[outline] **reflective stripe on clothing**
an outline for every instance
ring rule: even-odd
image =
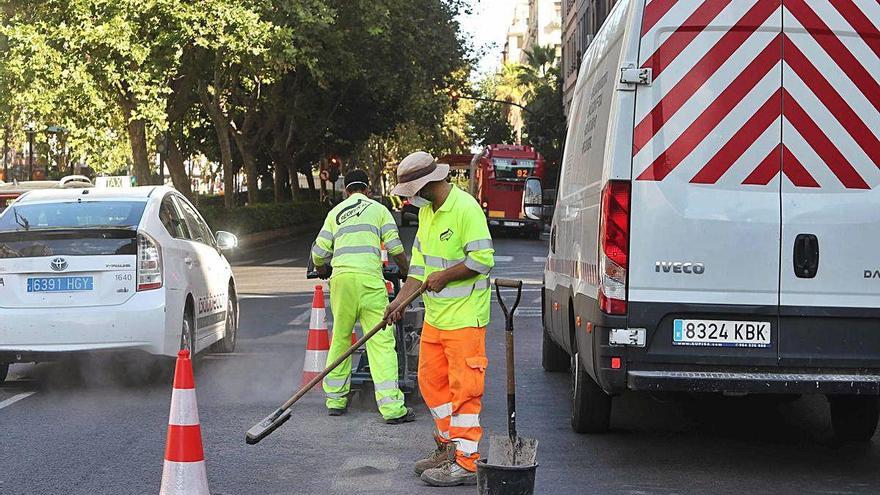
[[[372,225],[366,224],[358,224],[356,225],[352,225],[340,227],[335,233],[334,238],[338,238],[346,234],[354,233],[359,232],[370,232],[374,233],[378,237],[380,237],[380,233],[378,228]]]
[[[477,261],[469,257],[464,261],[465,266],[474,271],[486,275],[491,271],[492,267]]]
[[[461,428],[480,427],[479,414],[456,414],[452,416],[450,423],[450,427],[463,427]]]
[[[430,207],[421,208],[419,212],[419,227],[413,247],[409,275],[422,282],[433,273],[464,263],[475,275],[467,279],[455,281],[438,293],[426,293],[423,297],[425,304],[425,316],[424,321],[442,330],[450,330],[468,327],[483,327],[489,323],[491,294],[488,288],[488,275],[494,266],[494,250],[484,212],[474,198],[457,187],[452,185],[449,195],[437,211]]]
[[[469,252],[478,250],[489,249],[493,249],[493,243],[491,239],[480,239],[482,240],[472,241],[467,243],[464,248],[464,252]]]
[[[457,451],[469,456],[478,452],[479,446],[478,442],[473,441],[466,439],[456,438],[452,438],[451,441],[455,442]]]
[[[381,407],[382,406],[393,404],[403,404],[403,399],[394,397],[383,397],[377,400],[377,405]]]
[[[393,390],[398,390],[398,381],[394,380],[387,381],[374,384],[374,390],[378,391]]]
[[[382,255],[380,249],[370,246],[353,246],[347,247],[337,248],[334,252],[334,257],[349,254],[366,254],[364,253],[373,254],[378,256]]]
[[[349,384],[350,380],[350,376],[344,379],[334,379],[324,378],[323,384],[328,387],[336,388],[343,387]]]
[[[490,285],[488,278],[475,281],[472,285],[452,287],[448,286],[439,292],[435,293],[428,292],[424,294],[430,298],[462,298],[471,295],[474,291],[488,289]]]
[[[391,223],[392,224],[386,224],[381,227],[380,231],[380,235],[384,235],[392,232],[396,232],[397,231],[397,227],[395,224]]]
[[[432,416],[436,419],[440,419],[448,417],[452,414],[452,402],[448,402],[436,407],[430,408]]]
[[[332,241],[334,238],[333,234],[330,231],[326,230],[321,230],[318,235],[319,238],[321,238]]]
[[[320,258],[325,259],[332,257],[333,253],[320,247],[316,245],[312,247],[312,254],[315,255],[319,256]]]
[[[335,399],[341,399],[346,397],[347,396],[347,392],[342,392],[338,393],[334,392],[325,392],[325,394],[328,398]]]
[[[385,246],[386,250],[390,253],[393,251],[398,250],[398,248],[402,248],[403,246],[402,242],[398,239],[392,239],[392,240],[385,244]]]

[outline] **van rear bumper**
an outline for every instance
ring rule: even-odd
[[[650,370],[631,370],[627,372],[627,388],[633,390],[654,391],[707,392],[747,393],[818,394],[845,394],[880,395],[880,370],[870,373],[830,373],[755,371],[672,371]]]

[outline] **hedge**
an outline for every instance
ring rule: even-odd
[[[227,209],[220,206],[200,206],[199,210],[213,231],[224,230],[240,235],[264,231],[305,225],[320,224],[323,220],[328,210],[317,202],[303,202],[297,203],[262,204],[243,206]]]

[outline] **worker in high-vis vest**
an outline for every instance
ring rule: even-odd
[[[491,293],[488,275],[494,264],[494,251],[484,211],[473,197],[448,182],[449,165],[439,164],[429,153],[417,152],[406,157],[399,165],[397,171],[398,184],[391,193],[409,198],[419,209],[419,226],[413,247],[409,278],[386,312],[394,321],[401,319],[404,309],[400,304],[425,281],[428,290],[422,296],[425,307],[425,319],[421,337],[418,372],[420,391],[435,420],[436,450],[415,464],[415,471],[425,483],[435,486],[453,486],[476,483],[475,462],[479,457],[478,444],[482,434],[479,420],[487,360],[485,350],[485,332],[489,321]]]
[[[354,170],[345,175],[345,190],[347,198],[329,212],[312,249],[312,259],[319,273],[326,274],[328,262],[332,268],[330,283],[330,301],[333,318],[332,340],[327,359],[328,365],[337,359],[350,346],[353,327],[358,320],[363,328],[369,331],[382,321],[388,304],[388,296],[383,274],[381,251],[382,243],[401,269],[402,275],[406,276],[408,261],[393,217],[385,206],[367,197],[369,187],[367,174],[361,170]],[[398,365],[393,327],[389,325],[365,343],[378,407],[387,424],[409,423],[415,419],[414,411],[404,405],[404,396],[398,385]],[[323,383],[329,416],[341,416],[347,411],[351,374],[351,357],[325,376]]]

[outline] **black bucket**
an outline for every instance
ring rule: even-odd
[[[500,466],[487,464],[485,458],[476,462],[477,470],[478,495],[533,495],[534,489],[537,464],[526,466]]]

